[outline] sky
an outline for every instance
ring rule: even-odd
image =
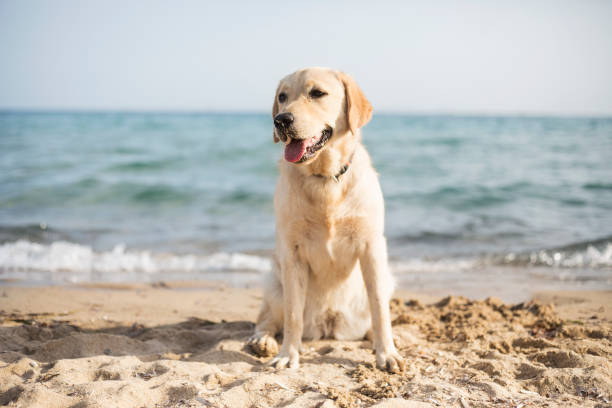
[[[538,1],[316,1],[63,1],[0,0],[0,109],[224,111],[270,112],[278,79],[305,66],[328,66],[352,74],[378,112],[501,114],[612,115],[612,1]]]

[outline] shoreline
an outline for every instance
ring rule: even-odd
[[[359,407],[363,406],[450,407],[514,407],[609,406],[612,394],[612,291],[548,291],[535,294],[534,300],[511,305],[494,298],[478,301],[456,296],[447,297],[404,290],[397,291],[391,304],[394,334],[401,354],[409,361],[409,367],[403,375],[392,375],[376,370],[370,342],[325,340],[304,343],[300,370],[273,371],[243,347],[252,332],[261,299],[261,288],[237,289],[212,282],[180,281],[151,284],[91,284],[38,287],[0,286],[0,405],[39,407],[231,406]]]
[[[272,259],[269,253],[225,251],[221,249],[186,252],[158,252],[154,250],[134,248],[121,244],[107,250],[98,250],[88,244],[62,241],[41,244],[25,240],[0,244],[0,286],[34,286],[39,287],[87,282],[110,283],[191,281],[195,280],[208,281],[240,288],[253,288],[261,285],[265,275],[272,270]],[[462,255],[430,256],[425,254],[414,256],[409,253],[404,257],[389,256],[389,264],[398,287],[443,296],[449,291],[472,298],[483,298],[490,294],[509,302],[526,301],[535,293],[544,290],[612,290],[612,240],[607,236],[601,239],[589,240],[567,246],[513,253],[510,249],[497,253],[478,253]],[[445,246],[439,245],[441,251]]]

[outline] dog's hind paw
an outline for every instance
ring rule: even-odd
[[[279,347],[277,342],[274,337],[269,334],[270,333],[256,333],[247,340],[247,346],[252,350],[254,354],[260,357],[267,357],[276,355],[279,351]]]

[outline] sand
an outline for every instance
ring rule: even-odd
[[[612,407],[612,292],[561,292],[537,294],[532,301],[510,305],[493,298],[477,301],[459,297],[438,298],[400,291],[391,304],[396,342],[409,367],[403,375],[391,375],[376,369],[369,341],[321,341],[305,343],[300,370],[274,371],[243,346],[252,332],[261,296],[260,289],[230,289],[207,284],[177,283],[173,284],[48,287],[0,287],[0,405],[20,407],[258,407],[286,406],[307,407],[534,407]]]

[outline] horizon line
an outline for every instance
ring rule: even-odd
[[[0,114],[14,113],[19,114],[136,114],[183,115],[270,115],[268,111],[259,110],[203,109],[152,109],[98,108],[6,108],[0,107]],[[536,118],[569,118],[596,119],[612,119],[612,113],[570,113],[548,112],[536,112],[480,111],[442,110],[436,111],[422,110],[409,110],[403,111],[393,110],[374,111],[374,115],[393,116],[409,116],[470,117],[513,117]]]

